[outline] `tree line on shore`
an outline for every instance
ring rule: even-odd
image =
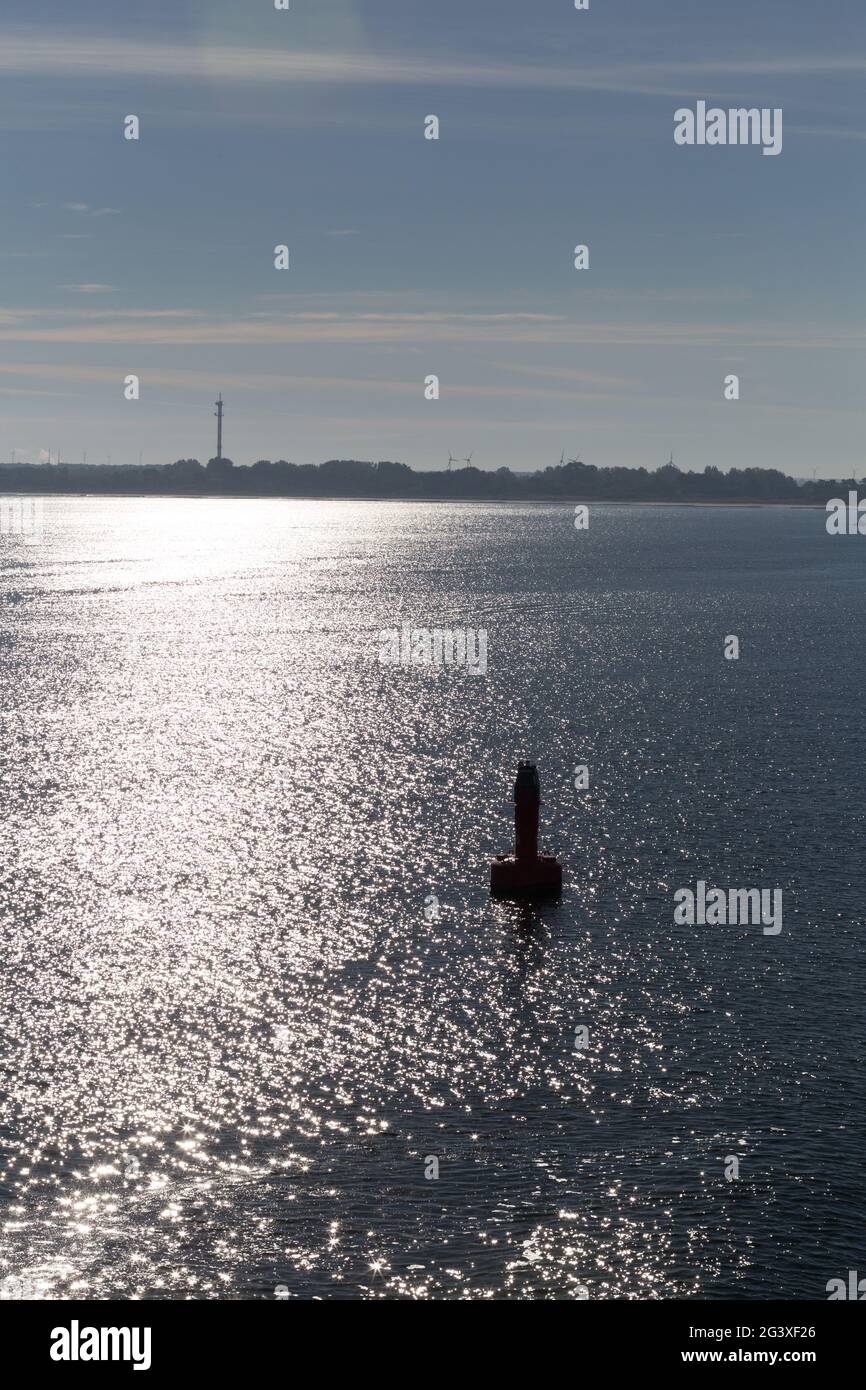
[[[738,502],[825,503],[828,496],[859,485],[856,479],[802,481],[775,469],[753,467],[724,470],[709,465],[702,471],[683,471],[671,463],[652,471],[639,467],[600,467],[575,459],[534,472],[514,472],[504,466],[492,472],[469,466],[449,471],[417,471],[402,463],[386,461],[330,460],[319,465],[261,460],[250,466],[235,466],[231,460],[212,458],[204,466],[197,459],[182,459],[170,464],[155,466],[60,464],[17,464],[0,467],[0,492],[188,495],[437,499],[448,500]]]

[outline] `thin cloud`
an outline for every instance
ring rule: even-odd
[[[91,217],[99,217],[119,214],[120,209],[109,207],[93,207],[87,203],[79,202],[66,202],[61,205],[64,210],[72,212],[82,216]],[[2,60],[0,60],[0,70],[2,70]]]
[[[126,320],[167,319],[194,320],[206,317],[204,311],[195,309],[102,309],[80,308],[76,304],[76,308],[23,308],[9,309],[0,307],[0,326],[5,325],[25,324],[30,321],[72,319],[78,323],[95,320]]]
[[[551,380],[569,381],[599,386],[616,386],[624,389],[636,386],[638,382],[635,378],[595,371],[564,367],[540,366],[532,366],[522,362],[511,362],[500,359],[477,355],[473,360],[494,367],[498,370],[523,375],[537,376]]]
[[[71,31],[50,33],[16,27],[0,32],[0,72],[10,76],[53,76],[82,79],[105,78],[249,83],[294,83],[416,86],[424,83],[450,87],[590,90],[651,95],[673,95],[715,79],[866,76],[866,57],[807,54],[693,61],[633,63],[560,67],[544,63],[468,62],[460,59],[345,52],[341,53],[253,47],[123,39]]]
[[[422,344],[428,354],[432,345],[505,344],[558,346],[684,348],[716,346],[735,351],[754,348],[851,350],[866,347],[866,330],[804,324],[756,324],[571,321],[554,321],[544,316],[422,316],[288,316],[283,319],[212,320],[156,324],[151,320],[96,321],[83,315],[76,323],[28,328],[17,314],[0,314],[0,341],[14,343],[124,344],[139,347],[156,344],[163,347],[304,344]]]
[[[115,291],[115,286],[100,283],[86,282],[75,284],[67,284],[62,287],[66,290],[72,292],[84,294],[101,294]]]
[[[849,129],[820,127],[788,126],[789,133],[819,138],[825,138],[861,141],[866,140],[866,131]]]
[[[418,382],[401,379],[329,375],[319,376],[289,372],[277,373],[222,373],[219,379],[227,388],[257,392],[299,390],[311,393],[322,391],[373,393],[418,399]],[[608,391],[554,388],[502,383],[492,384],[455,383],[449,386],[449,395],[460,398],[468,398],[562,400],[566,401],[612,399],[617,393]],[[118,376],[116,368],[14,363],[0,365],[0,375],[29,376],[98,383],[116,383]],[[209,391],[213,382],[213,371],[147,369],[148,385],[184,389],[195,385]],[[22,389],[19,394],[57,394]],[[4,388],[8,394],[18,394],[13,388]]]
[[[34,388],[24,388],[16,386],[17,387],[0,387],[0,395],[17,397],[21,396],[52,397],[61,397],[68,398],[73,396],[73,392],[52,391]],[[25,452],[17,448],[14,452],[19,453]]]

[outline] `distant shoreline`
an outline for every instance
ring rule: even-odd
[[[75,464],[13,464],[0,466],[0,490],[19,494],[148,497],[294,499],[329,501],[492,503],[547,505],[711,505],[728,506],[785,505],[825,507],[830,497],[849,488],[841,479],[799,480],[776,469],[731,468],[724,472],[710,465],[701,472],[682,471],[671,462],[651,472],[645,468],[601,467],[574,459],[530,473],[513,473],[505,467],[491,471],[469,466],[453,470],[415,470],[402,462],[330,459],[318,464],[295,464],[282,459],[237,466],[230,459],[213,457],[203,466],[198,459],[179,459],[170,464],[143,467]]]
[[[114,500],[218,500],[230,502],[264,501],[349,502],[366,502],[372,504],[395,502],[410,504],[421,502],[446,505],[543,506],[602,505],[620,507],[625,506],[710,508],[786,508],[825,510],[825,503],[808,500],[782,499],[777,501],[749,499],[712,500],[642,499],[608,498],[576,494],[572,497],[552,496],[548,498],[509,498],[413,496],[387,495],[382,496],[334,494],[327,495],[258,493],[150,492],[131,492],[4,488],[0,478],[0,496],[20,496],[102,498]]]

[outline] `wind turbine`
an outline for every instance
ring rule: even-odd
[[[450,471],[452,464],[458,461],[449,450],[448,465],[448,471]]]
[[[462,461],[468,466],[470,466],[474,451],[472,451],[468,457]]]

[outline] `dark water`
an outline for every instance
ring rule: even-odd
[[[46,502],[43,544],[0,536],[2,567],[2,961],[1,1268],[8,1297],[565,1298],[824,1298],[826,1282],[866,1263],[863,1240],[864,722],[866,540],[827,536],[819,510],[593,508],[589,532],[574,531],[571,508],[61,499]],[[512,841],[507,798],[518,757],[537,760],[544,793],[542,841],[566,866],[562,902],[532,911],[488,900],[487,861]],[[488,675],[381,666],[377,633],[403,623],[488,630]],[[701,879],[712,885],[783,890],[784,930],[674,925],[673,890]],[[740,637],[740,661],[723,660],[726,635]],[[574,790],[574,768],[589,766],[589,791]],[[729,1154],[740,1158],[739,1180],[724,1178]]]

